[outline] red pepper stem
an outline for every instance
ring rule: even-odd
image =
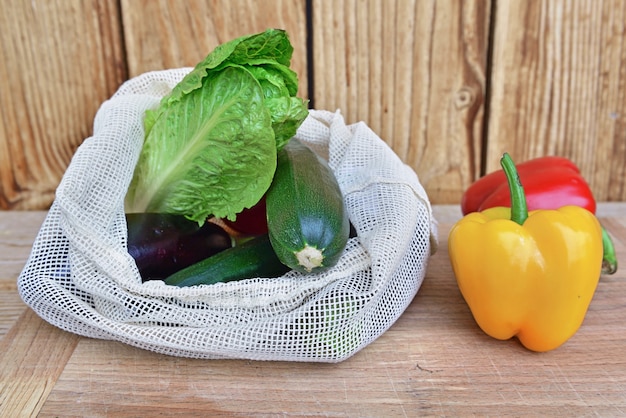
[[[528,211],[524,188],[520,180],[518,172],[513,161],[508,153],[504,153],[500,162],[506,176],[509,187],[511,200],[511,220],[522,226],[528,217]]]

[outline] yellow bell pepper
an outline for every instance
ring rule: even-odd
[[[476,322],[485,333],[495,338],[505,340],[516,336],[527,349],[541,352],[558,348],[578,331],[583,321],[596,289],[601,272],[603,255],[602,229],[595,215],[579,206],[565,206],[556,210],[537,210],[528,212],[524,192],[514,165],[507,153],[500,162],[506,173],[511,193],[511,207],[498,207],[468,214],[453,226],[449,235],[449,255],[458,286]]]

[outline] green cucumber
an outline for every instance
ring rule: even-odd
[[[294,270],[304,273],[323,270],[336,264],[348,241],[350,230],[350,223],[339,186],[336,178],[326,161],[297,139],[293,137],[278,154],[277,168],[271,185],[266,195],[266,212],[269,237],[275,252],[281,262]]]
[[[253,238],[239,245],[222,251],[201,261],[179,271],[169,276],[163,281],[167,284],[182,287],[232,281],[259,277],[272,278],[281,276],[290,270],[277,257],[270,242],[268,235],[264,234]]]

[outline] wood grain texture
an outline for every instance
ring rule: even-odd
[[[197,416],[359,416],[363,417],[450,416],[622,416],[626,410],[626,357],[619,355],[626,341],[626,269],[626,231],[625,204],[600,204],[598,212],[602,222],[613,236],[621,267],[615,275],[602,277],[584,324],[576,335],[561,348],[547,353],[530,353],[514,341],[497,341],[484,335],[475,324],[457,289],[448,259],[446,240],[451,225],[461,216],[458,205],[434,206],[435,217],[440,221],[440,250],[430,259],[426,277],[418,295],[397,322],[377,340],[350,359],[339,364],[194,360],[163,356],[118,343],[76,337],[47,324],[29,310],[20,314],[0,343],[0,416],[74,417]],[[3,242],[4,248],[23,247],[24,242],[33,240],[45,212],[24,213],[0,211],[0,226],[13,225],[12,231]],[[0,277],[8,277],[13,269],[0,251]],[[5,315],[15,315],[2,308],[0,312],[0,323],[6,322]],[[0,289],[6,297],[14,294],[12,289]]]
[[[440,203],[459,202],[460,192],[478,175],[482,133],[490,2],[486,0],[475,0],[460,2],[455,0],[431,1],[414,0],[376,1],[349,0],[338,2],[313,1],[314,70],[314,107],[333,111],[339,109],[348,123],[363,121],[391,146],[398,155],[417,172],[432,201]]]
[[[193,66],[201,60],[218,45],[240,36],[261,32],[269,28],[285,29],[289,35],[294,51],[291,68],[298,74],[300,81],[299,96],[307,98],[306,23],[305,0],[215,0],[191,0],[187,1],[169,0],[121,0],[125,39],[125,43],[130,77],[135,76],[147,71]]]
[[[0,363],[0,416],[5,417],[37,416],[38,411],[45,403],[59,376],[64,369],[79,340],[78,336],[64,332],[43,321],[32,310],[27,309],[20,317],[8,334],[0,340],[0,352],[4,359]]]
[[[90,134],[93,118],[102,101],[109,97],[126,77],[123,53],[121,46],[121,28],[116,0],[70,0],[30,1],[10,0],[3,2],[0,12],[0,57],[0,105],[2,112],[0,119],[0,209],[22,209],[45,208],[51,203],[57,185],[78,145]]]
[[[198,360],[168,357],[114,342],[76,337],[46,324],[29,310],[22,315],[0,343],[0,416],[16,416],[17,412],[37,417],[238,416],[255,417],[278,416],[393,417],[439,416],[623,416],[626,411],[626,359],[622,354],[626,342],[626,204],[599,205],[599,217],[613,237],[621,267],[615,275],[602,277],[582,327],[565,345],[548,353],[531,353],[515,341],[498,341],[486,336],[476,325],[458,290],[449,262],[446,243],[450,227],[461,216],[457,205],[434,207],[435,216],[440,222],[440,249],[429,261],[426,277],[416,297],[396,323],[378,339],[351,358],[339,364],[321,364],[227,360]],[[25,230],[34,231],[35,217],[22,223]],[[31,232],[14,235],[18,243],[35,235]],[[0,212],[0,222],[9,215]]]
[[[35,211],[2,211],[0,218],[0,340],[5,335],[27,308],[19,296],[17,289],[17,278],[22,270],[31,251],[34,239],[44,219],[45,212]]]
[[[465,188],[482,174],[498,168],[500,154],[507,150],[517,162],[542,155],[563,155],[573,160],[581,169],[599,201],[626,201],[626,3],[621,0],[542,0],[533,2],[477,0],[309,0],[284,0],[36,0],[30,1],[6,0],[0,9],[0,90],[0,209],[44,209],[50,204],[59,181],[78,145],[90,134],[96,109],[128,78],[147,71],[194,65],[217,45],[236,37],[275,27],[287,29],[295,49],[292,64],[300,79],[300,96],[311,99],[316,109],[341,110],[348,123],[365,122],[394,149],[401,159],[414,168],[433,203],[458,203]]]
[[[499,168],[499,158],[505,150],[518,162],[541,155],[561,155],[572,159],[581,169],[584,176],[590,184],[597,200],[626,200],[626,2],[619,0],[584,1],[544,0],[531,2],[517,1],[497,2],[494,16],[495,22],[493,64],[488,132],[487,172]]]

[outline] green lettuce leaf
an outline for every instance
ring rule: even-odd
[[[266,64],[261,66],[250,66],[246,67],[259,82],[263,90],[266,102],[266,106],[270,111],[272,118],[272,127],[274,131],[277,148],[279,151],[295,134],[297,129],[308,114],[307,104],[301,99],[296,97],[298,80],[296,74],[287,67],[280,65]]]
[[[210,73],[234,66],[240,66],[248,70],[259,82],[264,91],[264,95],[269,102],[279,98],[291,97],[291,102],[289,107],[282,106],[282,110],[290,109],[288,113],[274,115],[272,119],[276,121],[275,132],[281,134],[277,139],[277,148],[280,149],[296,132],[297,128],[308,114],[307,102],[296,96],[298,89],[298,76],[290,67],[293,48],[285,31],[277,29],[269,29],[262,33],[241,37],[220,45],[202,61],[174,88],[170,94],[163,98],[160,109],[148,111],[144,125],[148,133],[162,109],[174,104],[192,91],[202,88],[204,78]]]
[[[144,122],[146,137],[126,198],[126,212],[146,212],[179,213],[201,224],[209,215],[234,220],[237,213],[256,204],[268,189],[275,171],[277,151],[291,138],[308,114],[307,102],[297,97],[298,80],[296,75],[289,67],[293,49],[285,32],[281,30],[269,30],[259,34],[242,37],[219,46],[201,62],[163,99],[157,108],[146,112]]]
[[[276,167],[276,149],[269,110],[265,108],[263,93],[257,81],[245,70],[238,68],[228,68],[206,78],[203,87],[184,96],[176,106],[169,106],[161,112],[144,144],[127,197],[127,211],[171,213],[185,214],[188,218],[201,223],[209,216],[233,218],[236,213],[256,203],[269,187]]]

